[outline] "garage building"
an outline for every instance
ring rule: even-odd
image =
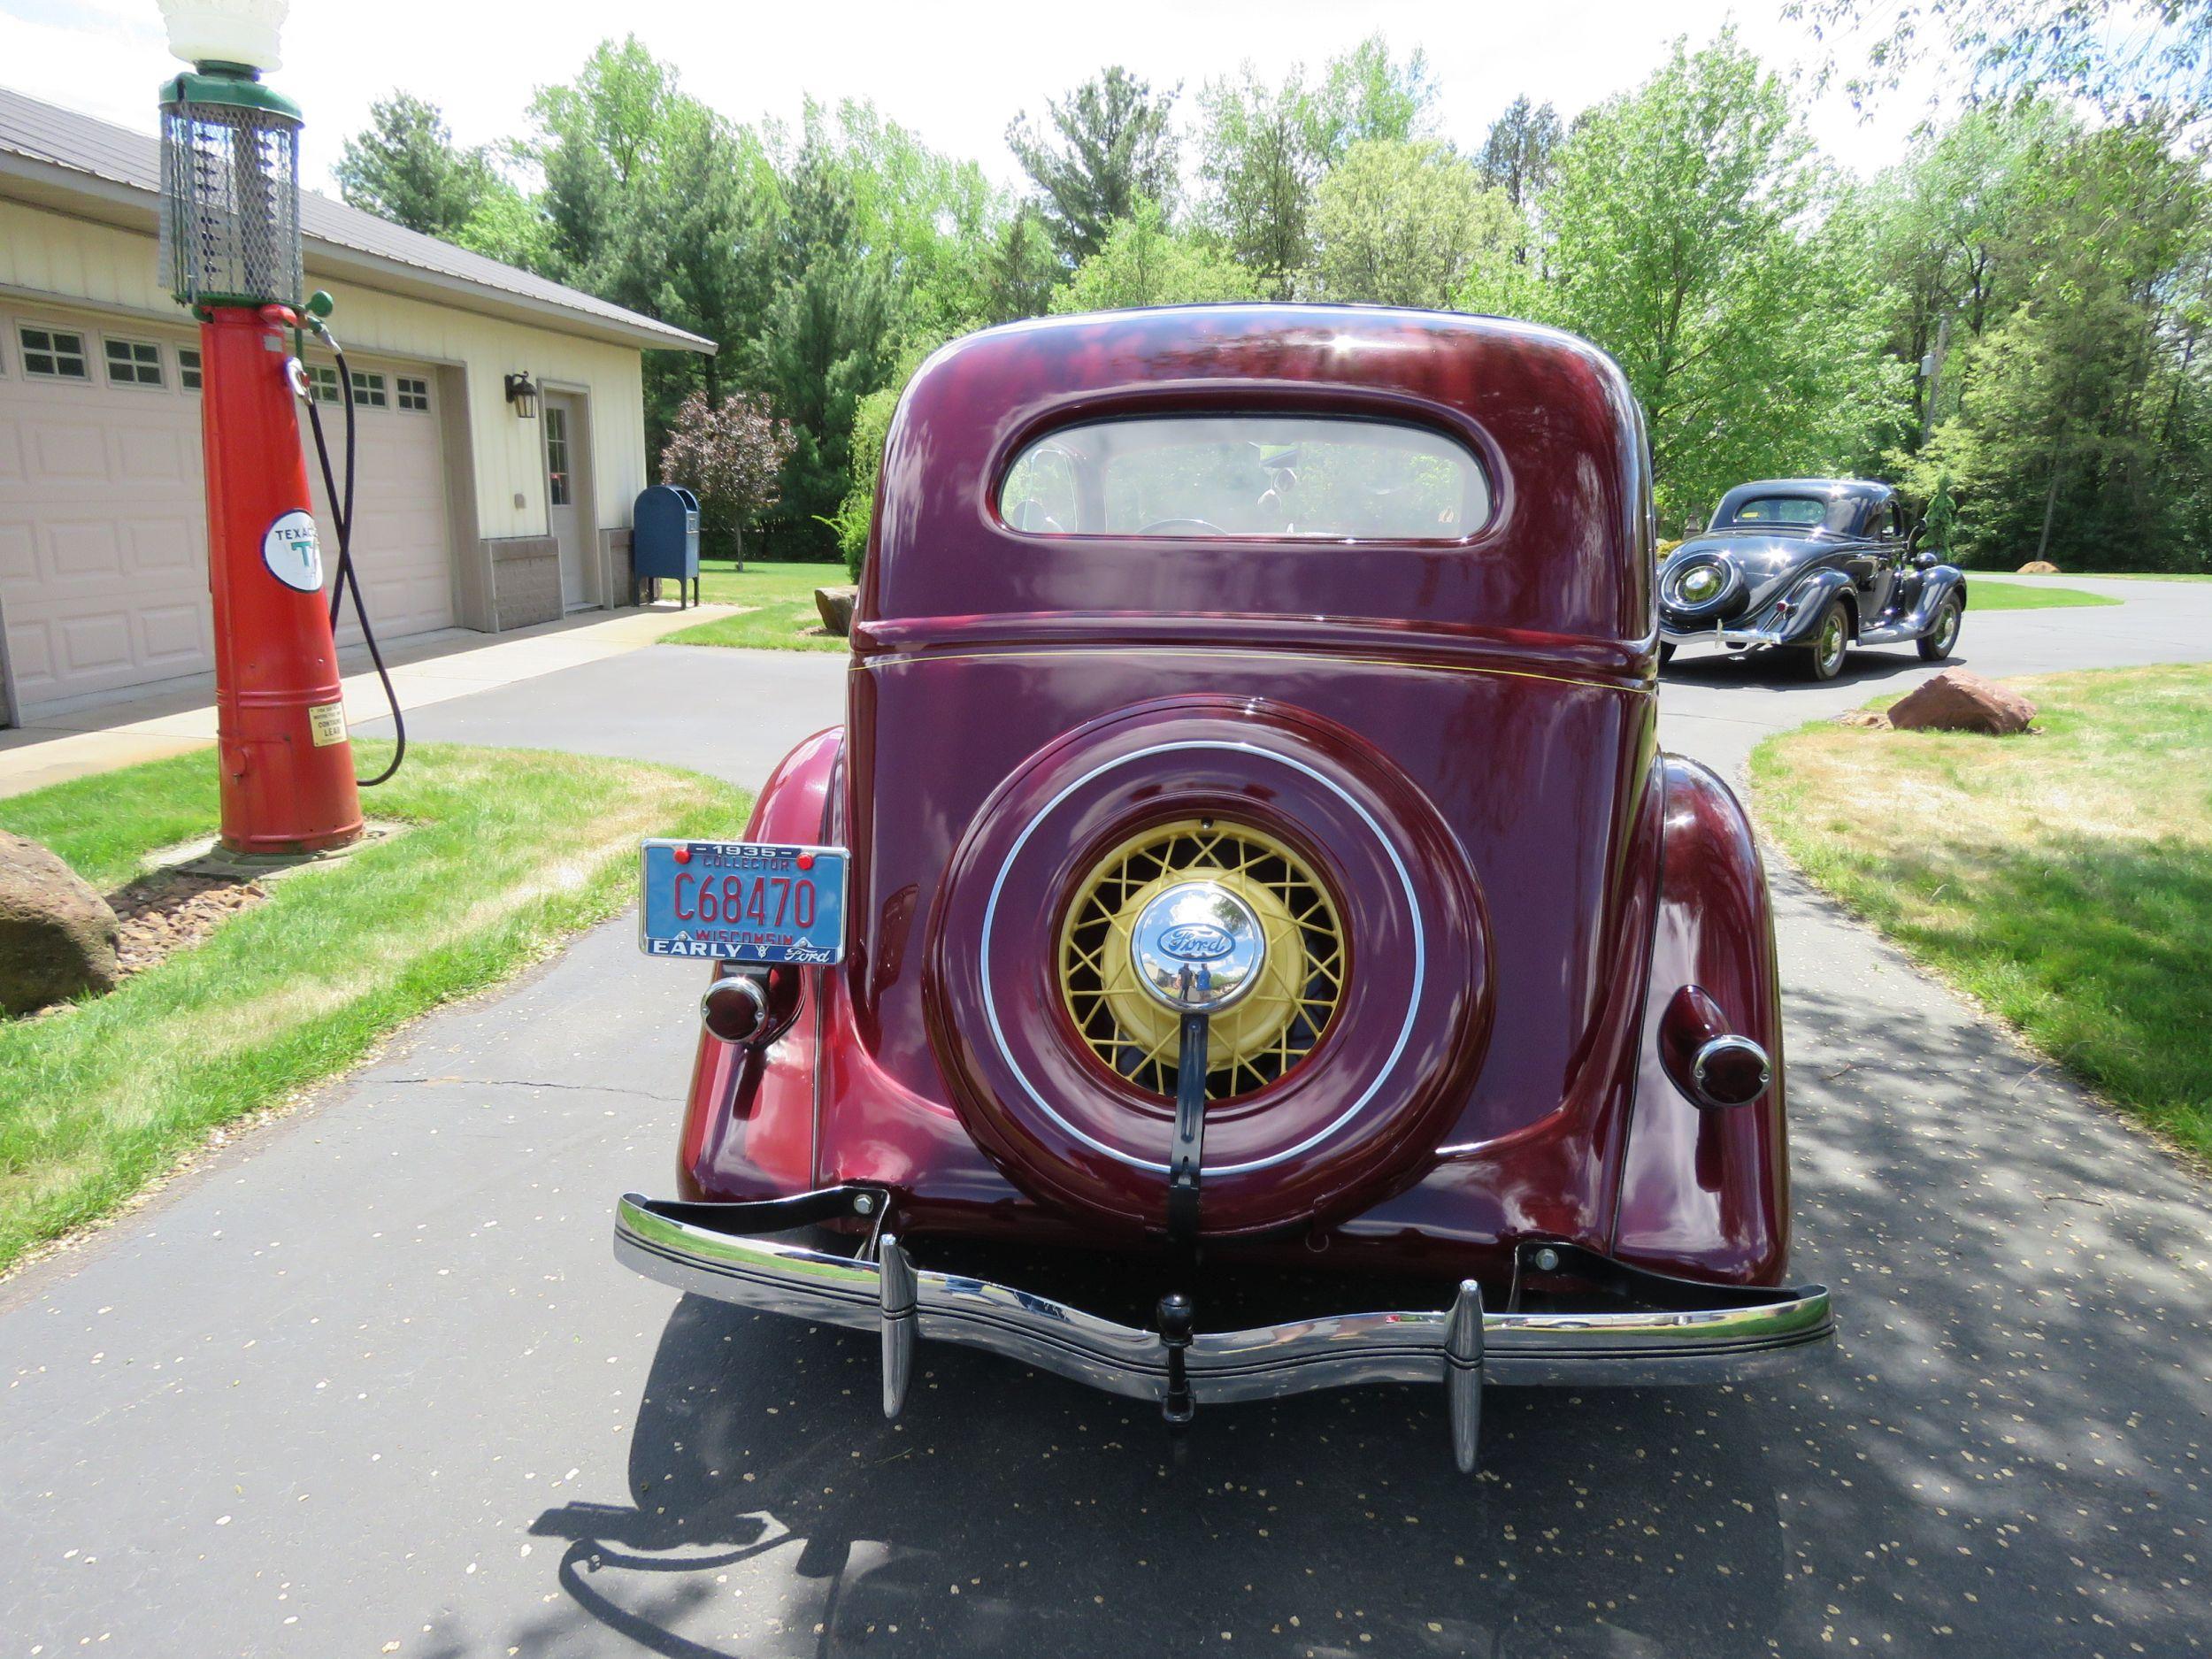
[[[157,266],[158,150],[154,139],[0,88],[0,724],[212,672],[213,660],[201,455],[197,331],[164,288]],[[713,350],[711,342],[310,193],[302,201],[308,286],[330,290],[354,376],[358,426],[355,558],[380,641],[457,627],[496,633],[630,599],[629,522],[632,500],[646,481],[641,355],[646,349]],[[342,426],[337,370],[327,351],[311,345],[306,363],[334,446]],[[537,388],[534,413],[508,394],[513,375]],[[328,547],[327,507],[311,449],[309,469]],[[349,613],[340,642],[357,637]]]

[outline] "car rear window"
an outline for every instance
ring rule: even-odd
[[[1729,525],[1774,525],[1813,526],[1825,523],[1830,505],[1824,499],[1797,495],[1753,496],[1738,504],[1727,519]]]
[[[1176,538],[1249,537],[1369,541],[1458,540],[1475,534],[1487,523],[1493,504],[1488,481],[1477,458],[1459,442],[1429,428],[1379,420],[1254,415],[1133,417],[1062,427],[1026,447],[1009,469],[999,493],[999,515],[1012,529],[1039,535],[1112,535]]]

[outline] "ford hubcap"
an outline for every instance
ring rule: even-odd
[[[1141,987],[1156,1001],[1177,1010],[1214,1012],[1230,1007],[1252,988],[1265,962],[1268,945],[1258,918],[1250,905],[1216,880],[1191,880],[1167,887],[1146,904],[1131,933],[1131,957]]]

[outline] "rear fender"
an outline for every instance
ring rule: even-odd
[[[759,1173],[765,1194],[804,1188],[814,1179],[813,1064],[817,1041],[813,1006],[819,994],[819,970],[805,970],[802,974],[798,1005],[776,1040],[758,1048],[732,1046],[700,1032],[679,1153],[678,1187],[687,1199],[702,1196],[696,1172],[707,1162],[725,1168],[734,1161]],[[803,845],[825,841],[844,746],[844,729],[839,726],[804,738],[779,764],[758,793],[744,833],[745,840]],[[718,964],[713,977],[733,971]]]
[[[1849,616],[1852,634],[1855,637],[1860,628],[1856,588],[1847,572],[1831,568],[1815,571],[1793,587],[1787,595],[1793,610],[1786,626],[1779,632],[1782,643],[1795,645],[1808,642],[1830,598],[1841,595]]]
[[[1764,874],[1747,816],[1726,785],[1710,771],[1678,757],[1663,757],[1664,806],[1660,895],[1643,1016],[1639,1076],[1614,1221],[1612,1253],[1634,1264],[1707,1279],[1763,1286],[1779,1284],[1787,1266],[1789,1210],[1783,1039],[1770,906]],[[1699,987],[1718,1007],[1727,1030],[1758,1042],[1771,1059],[1772,1078],[1765,1092],[1747,1106],[1700,1107],[1671,1075],[1663,1050],[1662,1025],[1669,1005],[1684,987]]]

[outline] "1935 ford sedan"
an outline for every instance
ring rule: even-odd
[[[1217,306],[1056,319],[987,331],[947,346],[910,383],[891,426],[853,641],[846,724],[802,742],[763,788],[743,841],[649,844],[643,924],[649,950],[716,958],[670,1198],[620,1201],[618,1257],[682,1291],[881,1333],[884,1409],[901,1409],[919,1341],[975,1346],[1189,1417],[1194,1407],[1379,1380],[1444,1384],[1456,1456],[1471,1468],[1486,1385],[1719,1382],[1794,1364],[1832,1334],[1825,1290],[1792,1285],[1781,1025],[1768,895],[1749,825],[1717,777],[1657,749],[1652,514],[1640,411],[1610,359],[1564,334],[1459,315],[1299,306]]]

